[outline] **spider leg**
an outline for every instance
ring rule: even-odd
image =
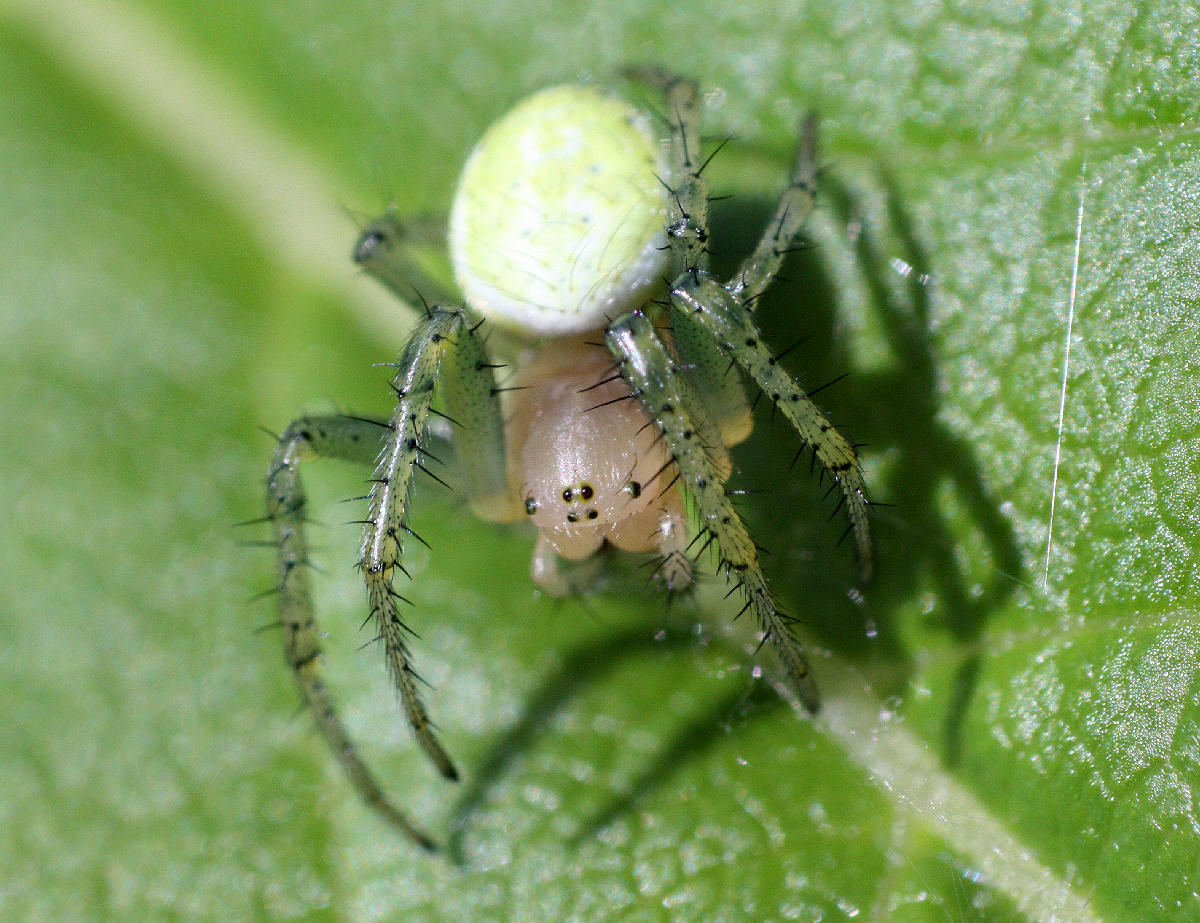
[[[441,442],[450,436],[474,512],[486,520],[507,521],[518,518],[507,494],[503,423],[496,400],[497,391],[491,364],[476,333],[479,325],[468,329],[463,324],[466,334],[458,339],[457,346],[438,358],[446,367],[438,374],[438,386],[447,405],[454,410],[454,416],[443,415],[424,424],[423,439],[429,439],[436,428]],[[449,300],[412,257],[411,246],[445,242],[445,222],[427,217],[402,221],[393,209],[388,211],[364,228],[355,247],[353,256],[366,272],[407,301],[414,292],[436,298],[440,305]],[[447,309],[426,306],[428,323],[435,323],[434,317]],[[414,343],[421,335],[419,326],[413,337]]]
[[[668,162],[669,179],[663,181],[668,189],[668,240],[672,255],[672,272],[676,276],[686,272],[696,277],[708,268],[707,187],[702,175],[705,164],[700,158],[699,93],[695,82],[658,68],[644,67],[629,70],[629,76],[654,86],[663,94],[670,133]],[[752,419],[739,377],[731,372],[728,360],[712,342],[710,335],[694,323],[685,319],[674,323],[672,343],[697,390],[706,395],[709,417],[719,428],[724,446],[733,446],[747,438],[752,428]]]
[[[504,441],[493,376],[484,359],[483,349],[462,311],[433,308],[415,329],[397,364],[393,387],[399,401],[390,419],[387,439],[376,463],[359,560],[366,585],[369,603],[385,648],[389,671],[399,692],[405,713],[418,741],[444,777],[457,779],[457,772],[436,739],[420,697],[405,638],[407,630],[400,617],[392,579],[399,565],[406,536],[416,537],[405,521],[413,480],[419,461],[422,437],[430,414],[435,384],[441,383],[457,400],[456,412],[470,414],[470,424],[463,426],[462,458],[470,465],[472,451],[487,435],[498,466],[487,473],[482,484],[468,485],[469,495],[481,496],[503,484]]]
[[[801,136],[794,159],[789,185],[781,197],[760,241],[751,255],[747,257],[725,287],[745,303],[749,303],[769,286],[776,276],[784,258],[794,245],[805,222],[814,207],[818,169],[816,150],[816,115],[809,112],[802,126]]]
[[[672,345],[695,392],[706,395],[705,405],[710,417],[719,429],[720,438],[725,446],[731,447],[745,440],[752,430],[753,420],[740,375],[735,368],[735,364],[723,351],[706,329],[685,312],[676,312],[670,317]]]
[[[398,607],[399,596],[392,584],[407,536],[416,537],[405,521],[415,472],[421,464],[435,386],[439,384],[463,430],[456,444],[469,472],[478,466],[482,472],[468,483],[467,496],[481,502],[504,490],[504,443],[501,417],[493,377],[481,344],[463,311],[432,308],[418,324],[397,363],[393,387],[399,400],[388,421],[346,417],[306,417],[294,422],[280,438],[268,477],[268,518],[272,521],[280,550],[278,590],[286,650],[304,700],[313,707],[319,727],[362,797],[386,819],[424,848],[434,849],[433,842],[386,798],[372,774],[360,760],[317,672],[318,635],[307,573],[307,546],[304,536],[305,498],[299,475],[300,462],[307,457],[334,457],[375,465],[358,566],[364,575],[370,608],[405,715],[423,749],[444,777],[457,779],[457,771],[435,736],[421,697]]]
[[[293,422],[279,439],[267,480],[267,515],[272,524],[279,551],[278,584],[279,610],[285,653],[304,702],[311,709],[319,729],[360,796],[391,824],[423,848],[433,850],[434,842],[388,799],[372,772],[361,759],[318,671],[320,631],[316,621],[308,571],[308,546],[305,535],[306,498],[300,475],[301,462],[312,457],[340,458],[366,465],[373,463],[382,445],[387,424],[335,416],[303,417]]]
[[[678,275],[669,295],[669,308],[681,352],[699,349],[695,327],[702,327],[729,359],[741,366],[787,417],[821,465],[841,487],[858,555],[860,578],[865,583],[873,571],[873,553],[867,516],[868,498],[856,451],[797,384],[777,363],[751,319],[746,303],[769,285],[813,206],[817,171],[815,120],[811,115],[805,123],[788,187],[755,251],[726,285],[721,285],[707,272],[707,253],[693,242],[707,242],[706,212],[707,190],[702,176],[703,162],[697,165],[698,121],[696,86],[692,82],[651,69],[637,73],[662,88],[671,114],[671,228],[685,228],[687,233],[668,232]],[[726,409],[715,413],[723,434],[737,435],[739,418],[748,434],[749,414],[739,417],[736,396],[730,397],[728,386],[711,392]],[[685,359],[694,378],[713,364]]]
[[[426,422],[421,445],[429,437],[428,428],[435,422],[449,422],[455,468],[459,476],[456,486],[470,502],[473,512],[485,520],[511,522],[523,515],[523,507],[511,496],[507,476],[505,429],[494,373],[479,332],[480,323],[470,327],[461,312],[457,312],[460,322],[451,342],[442,352],[440,370],[437,376],[437,389],[447,413]],[[432,308],[430,314],[447,313],[446,309]]]
[[[703,438],[705,411],[692,392],[683,373],[645,315],[635,311],[618,320],[606,333],[608,345],[620,362],[621,373],[661,429],[679,473],[679,478],[695,505],[702,527],[715,545],[720,568],[732,586],[740,590],[746,603],[741,611],[754,610],[765,640],[770,642],[783,663],[786,679],[795,694],[813,711],[818,707],[819,697],[800,644],[790,630],[791,618],[780,610],[768,586],[758,560],[757,549],[724,487],[724,477]]]
[[[840,433],[790,375],[778,364],[774,355],[762,342],[760,333],[744,308],[727,288],[708,275],[694,281],[686,275],[670,295],[670,308],[673,314],[686,313],[705,327],[725,352],[745,370],[792,424],[803,441],[813,452],[816,460],[840,487],[858,553],[861,580],[869,580],[873,567],[873,552],[867,513],[869,504],[865,483],[855,447]]]
[[[669,178],[663,180],[669,191],[667,234],[672,254],[673,272],[677,274],[686,270],[706,270],[708,265],[707,190],[701,175],[704,165],[701,156],[699,124],[699,92],[696,82],[657,68],[647,67],[630,70],[630,75],[659,89],[663,94],[670,134],[668,162]]]
[[[381,216],[373,220],[362,229],[353,251],[353,260],[366,271],[405,301],[410,302],[415,295],[428,303],[443,304],[456,300],[441,284],[434,280],[414,254],[414,250],[428,246],[444,247],[446,238],[445,224],[441,220],[421,217],[401,220],[395,210],[390,209]]]

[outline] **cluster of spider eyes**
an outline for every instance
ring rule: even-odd
[[[592,499],[594,495],[594,490],[590,484],[583,481],[575,491],[570,486],[563,488],[562,495],[563,503],[573,503],[586,502]],[[583,518],[590,520],[598,519],[598,513],[594,508],[588,510],[583,514]],[[566,514],[566,520],[570,523],[578,522],[580,518],[579,513],[573,511]]]
[[[567,486],[563,488],[561,496],[564,503],[587,502],[595,496],[595,491],[591,484],[583,482],[576,487]],[[630,481],[625,485],[624,490],[632,499],[638,498],[642,491],[642,485],[636,481]],[[540,507],[536,498],[528,495],[525,500],[524,504],[525,512],[532,517]],[[582,518],[589,520],[594,520],[598,518],[598,513],[594,508],[588,510],[583,514]],[[581,518],[579,513],[572,511],[567,514],[566,519],[568,523],[577,523]]]

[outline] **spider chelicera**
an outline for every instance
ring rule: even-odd
[[[477,514],[497,522],[528,518],[539,531],[531,569],[534,580],[554,595],[578,590],[577,568],[560,563],[584,561],[605,544],[660,556],[656,577],[672,593],[689,586],[695,557],[708,550],[781,662],[783,678],[797,697],[814,710],[819,700],[802,651],[764,578],[756,547],[725,486],[732,470],[728,450],[748,436],[752,418],[735,365],[771,400],[840,489],[865,580],[872,560],[865,487],[856,451],[777,362],[752,320],[755,302],[772,281],[813,205],[817,173],[814,119],[805,122],[789,183],[759,244],[728,281],[709,272],[706,187],[699,152],[699,94],[694,82],[652,69],[634,75],[663,92],[665,132],[656,131],[654,118],[595,86],[564,86],[544,90],[523,101],[490,128],[465,165],[451,213],[448,244],[463,305],[427,307],[395,364],[396,409],[388,420],[332,415],[299,417],[280,437],[267,478],[267,512],[279,548],[278,598],[287,659],[322,732],[361,796],[395,827],[426,849],[435,845],[388,797],[358,755],[317,671],[319,645],[308,575],[301,462],[308,457],[342,458],[374,467],[358,567],[403,710],[421,746],[444,777],[456,780],[457,770],[437,740],[421,699],[393,582],[412,534],[407,524],[413,477],[428,455],[436,422],[449,421],[463,491]],[[368,272],[403,296],[420,273],[409,255],[404,226],[390,212],[362,232],[354,257]],[[512,391],[502,397],[481,328],[485,321],[525,341],[511,374]]]

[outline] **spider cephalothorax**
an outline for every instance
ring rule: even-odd
[[[755,546],[724,485],[732,470],[727,450],[749,435],[751,421],[736,364],[790,421],[818,464],[838,482],[865,576],[871,559],[865,488],[855,451],[762,344],[751,307],[772,280],[813,204],[816,175],[814,122],[807,121],[790,182],[761,241],[730,280],[720,281],[708,271],[706,192],[699,153],[697,88],[693,82],[649,69],[638,74],[664,93],[667,129],[660,139],[652,118],[594,86],[545,89],[517,106],[489,130],[464,168],[451,215],[448,241],[462,305],[428,307],[395,365],[396,410],[387,421],[337,415],[299,418],[281,435],[268,477],[268,512],[280,548],[279,600],[287,654],[305,699],[354,784],[371,805],[423,847],[433,842],[390,802],[358,756],[315,670],[319,649],[307,573],[300,463],[307,456],[339,457],[375,466],[359,564],[392,676],[417,739],[445,777],[458,777],[433,733],[417,688],[393,582],[411,533],[406,523],[412,481],[432,438],[432,414],[454,419],[453,441],[464,490],[477,514],[496,521],[530,520],[539,532],[532,565],[533,579],[553,594],[578,588],[558,561],[583,561],[604,545],[660,555],[657,578],[673,592],[691,582],[693,549],[708,550],[778,656],[789,688],[812,709],[819,701],[802,652],[766,583]],[[400,294],[420,272],[408,257],[403,225],[390,213],[363,231],[354,258]],[[511,393],[504,408],[480,327],[485,320],[527,343],[514,363]],[[684,491],[696,523],[689,535]]]

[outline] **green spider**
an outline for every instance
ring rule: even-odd
[[[738,364],[791,423],[816,460],[840,487],[865,580],[871,563],[866,490],[855,450],[776,361],[752,320],[754,302],[772,281],[813,205],[817,172],[814,120],[806,122],[789,183],[759,244],[729,280],[721,282],[708,271],[707,194],[699,156],[698,91],[694,82],[653,69],[635,75],[663,92],[669,131],[660,138],[651,117],[614,95],[590,86],[562,86],[532,95],[490,128],[467,162],[451,210],[448,247],[465,307],[431,306],[415,327],[395,367],[396,410],[387,421],[334,415],[297,418],[279,438],[267,479],[267,508],[279,549],[278,596],[287,659],[322,732],[361,796],[390,823],[427,850],[436,846],[387,796],[358,755],[317,671],[319,644],[308,575],[301,463],[307,457],[340,458],[375,466],[358,565],[403,710],[422,747],[444,777],[457,780],[457,771],[432,730],[418,687],[393,581],[412,533],[406,524],[413,479],[433,440],[434,415],[454,420],[453,439],[467,497],[476,513],[495,522],[528,518],[538,530],[531,575],[546,591],[561,595],[579,589],[577,570],[559,564],[585,560],[605,544],[660,556],[657,578],[672,593],[692,582],[693,549],[713,549],[719,567],[779,657],[788,686],[812,710],[819,700],[802,651],[765,580],[757,550],[724,485],[732,471],[728,449],[748,437],[752,421],[739,376],[727,372]],[[390,213],[363,231],[354,257],[370,273],[401,295],[417,273],[398,220]],[[484,320],[526,343],[512,373],[513,388],[503,404],[480,327]],[[684,491],[697,527],[689,531]],[[445,413],[432,408],[435,389]]]

